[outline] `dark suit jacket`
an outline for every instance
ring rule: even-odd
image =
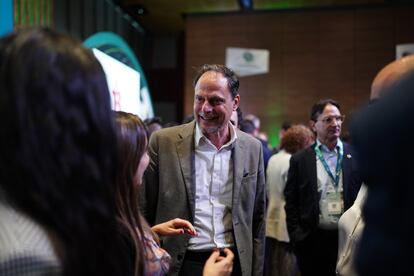
[[[285,208],[286,212],[286,217],[289,235],[290,239],[293,244],[304,240],[317,226],[319,222],[319,197],[317,189],[317,176],[316,155],[314,149],[314,144],[312,146],[292,156],[290,160],[290,164],[286,186],[284,191],[286,202]],[[354,152],[348,144],[344,143],[344,153],[342,166],[344,205],[345,210],[352,206],[361,185],[361,181],[356,162],[353,157]]]
[[[144,203],[144,213],[148,221],[152,225],[164,222],[177,217],[188,220],[193,223],[195,201],[194,196],[195,191],[194,144],[195,121],[191,123],[161,130],[151,135],[149,150],[151,161],[146,173],[142,192]],[[235,142],[232,153],[232,159],[234,163],[234,174],[232,212],[232,219],[234,236],[243,275],[262,275],[264,259],[265,219],[265,185],[262,150],[260,142],[251,136],[236,129],[238,138]],[[173,261],[170,275],[178,274],[184,257],[189,239],[188,234],[174,237],[164,237],[162,246],[171,254]]]

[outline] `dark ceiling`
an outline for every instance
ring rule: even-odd
[[[180,32],[184,30],[184,16],[187,14],[210,14],[228,12],[255,12],[277,10],[300,9],[310,8],[344,6],[393,4],[399,2],[408,2],[411,0],[118,0],[117,2],[145,28],[148,32],[158,34],[168,34]]]

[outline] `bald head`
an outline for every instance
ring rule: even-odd
[[[382,96],[384,92],[388,90],[388,89],[396,84],[401,80],[411,74],[414,74],[414,55],[410,55],[405,57],[404,57],[393,62],[385,66],[376,76],[372,84],[371,88],[371,92],[370,99],[376,99]]]

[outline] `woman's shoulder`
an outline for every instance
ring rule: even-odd
[[[0,275],[20,275],[20,272],[29,271],[34,272],[38,271],[48,275],[61,275],[62,272],[59,260],[55,252],[50,238],[44,228],[24,214],[14,208],[3,200],[0,200],[0,255]]]

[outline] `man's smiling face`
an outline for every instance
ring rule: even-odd
[[[216,133],[228,126],[229,121],[232,113],[238,107],[239,97],[238,95],[233,99],[228,86],[228,80],[220,73],[213,71],[207,71],[199,79],[195,87],[194,110],[194,116],[200,128],[205,135]]]

